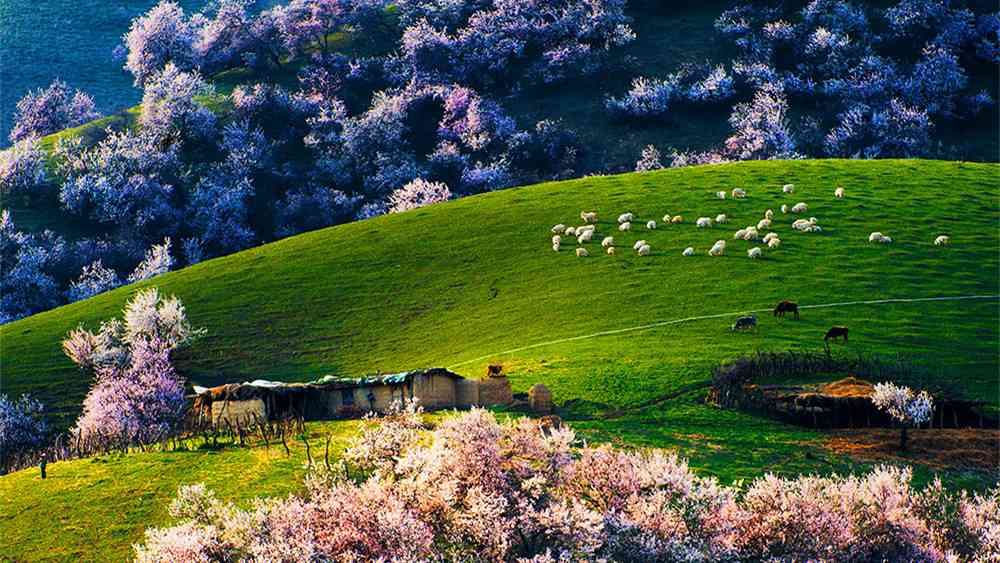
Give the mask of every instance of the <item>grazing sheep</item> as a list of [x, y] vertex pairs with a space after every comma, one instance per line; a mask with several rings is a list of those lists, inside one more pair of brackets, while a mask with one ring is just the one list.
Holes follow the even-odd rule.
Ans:
[[739, 240], [744, 239], [747, 229], [743, 228], [745, 229], [740, 229], [734, 233], [733, 238], [735, 240]]
[[717, 240], [707, 253], [711, 256], [720, 256], [724, 255], [726, 246], [726, 240]]
[[808, 211], [808, 205], [804, 202], [799, 202], [792, 207], [791, 210], [792, 213], [799, 214], [804, 213]]
[[591, 224], [597, 223], [598, 217], [596, 212], [587, 212], [581, 211], [580, 216], [582, 220], [586, 223]]
[[835, 197], [839, 199], [843, 199], [845, 196], [845, 191], [843, 187], [837, 187], [834, 193]]
[[623, 213], [625, 214], [621, 214], [618, 218], [618, 222], [619, 224], [628, 223], [632, 221], [633, 219], [633, 214], [631, 213]]
[[748, 249], [747, 254], [750, 259], [754, 259], [759, 258], [762, 254], [762, 249], [758, 247], [755, 247]]
[[678, 224], [683, 222], [683, 217], [679, 215], [672, 217], [671, 222], [673, 224]]
[[614, 246], [614, 241], [613, 237], [606, 237], [602, 240], [601, 244], [602, 248], [609, 248]]
[[553, 251], [558, 252], [560, 251], [561, 245], [558, 243], [553, 243], [552, 247]]
[[759, 240], [760, 236], [758, 230], [753, 226], [749, 226], [742, 230], [742, 240], [750, 241], [753, 240]]
[[586, 248], [581, 247], [576, 249], [576, 256], [579, 257], [588, 257], [589, 253]]
[[569, 227], [565, 229], [564, 234], [569, 237], [574, 236], [576, 236], [576, 231], [575, 227]]
[[690, 257], [688, 256], [693, 256], [695, 252], [693, 247], [688, 247], [683, 250], [682, 255], [685, 256]]
[[783, 214], [787, 214], [788, 212], [788, 206], [784, 204], [783, 204], [780, 209]]
[[710, 228], [712, 225], [712, 220], [708, 217], [701, 217], [696, 220], [696, 226], [699, 228]]
[[742, 199], [747, 197], [747, 195], [746, 191], [740, 188], [734, 188], [732, 191], [732, 197], [735, 199]]
[[727, 216], [724, 214], [720, 214], [715, 218], [715, 222], [719, 224], [723, 224], [727, 222], [728, 220]]
[[772, 249], [780, 247], [781, 241], [779, 238], [775, 237], [768, 241], [767, 242], [768, 247]]
[[822, 229], [817, 224], [817, 219], [812, 216], [809, 220], [801, 219], [796, 220], [792, 225], [793, 229], [803, 232], [811, 233], [812, 232], [820, 232]]
[[717, 191], [716, 194], [717, 198], [721, 200], [725, 200], [727, 195], [725, 191]]
[[557, 224], [551, 228], [551, 232], [554, 234], [563, 234], [567, 228], [566, 225], [562, 224]]
[[763, 242], [766, 243], [773, 239], [778, 238], [778, 234], [774, 232], [769, 232], [763, 236]]
[[795, 188], [794, 184], [785, 184], [782, 189], [783, 193], [789, 194], [794, 193]]
[[869, 243], [873, 243], [886, 244], [892, 243], [891, 237], [884, 235], [880, 232], [872, 232], [869, 237]]
[[771, 227], [771, 220], [766, 218], [759, 221], [756, 228], [759, 230], [763, 230], [768, 229]]
[[662, 221], [664, 224], [668, 224], [671, 222], [672, 218], [671, 214], [667, 214], [663, 216]]
[[769, 220], [773, 220], [774, 217], [774, 213], [772, 209], [767, 209], [765, 212], [764, 218]]
[[655, 221], [651, 220], [647, 222], [646, 227], [649, 230], [654, 230], [657, 228], [657, 224]]
[[596, 227], [593, 225], [584, 225], [575, 228], [575, 232], [577, 236], [583, 233], [588, 231], [592, 232], [596, 231]]
[[560, 244], [561, 242], [561, 236], [557, 235], [554, 235], [551, 240], [553, 244]]
[[639, 240], [635, 242], [633, 246], [633, 250], [637, 250], [642, 246], [647, 244], [647, 240]]
[[651, 251], [651, 247], [647, 244], [648, 245], [643, 245], [638, 248], [637, 252], [639, 256], [647, 256], [649, 255]]
[[631, 229], [631, 223], [629, 222], [624, 222], [619, 225], [619, 230], [622, 232], [630, 231]]
[[748, 330], [753, 329], [756, 333], [757, 329], [757, 319], [755, 314], [750, 314], [752, 315], [737, 318], [733, 325], [731, 327], [731, 331], [734, 332], [738, 330]]
[[578, 244], [583, 244], [591, 242], [593, 238], [594, 231], [588, 230], [584, 230], [577, 238]]
[[950, 237], [946, 235], [939, 235], [934, 241], [934, 245], [939, 246], [945, 246], [950, 245]]
[[611, 246], [606, 248], [606, 252], [608, 256], [615, 256], [617, 252], [615, 246]]

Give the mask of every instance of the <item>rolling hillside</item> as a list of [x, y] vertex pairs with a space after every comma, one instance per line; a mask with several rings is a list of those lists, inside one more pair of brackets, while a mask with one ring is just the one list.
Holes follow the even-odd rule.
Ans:
[[[998, 294], [998, 165], [930, 161], [801, 161], [747, 163], [575, 180], [504, 191], [314, 232], [164, 275], [147, 283], [183, 298], [193, 322], [209, 332], [178, 358], [181, 372], [200, 385], [260, 378], [307, 380], [326, 373], [353, 374], [442, 364], [474, 377], [493, 361], [504, 364], [518, 392], [539, 381], [551, 388], [564, 416], [585, 440], [677, 449], [697, 471], [731, 482], [771, 471], [783, 474], [861, 471], [869, 465], [829, 448], [829, 435], [705, 405], [703, 385], [718, 362], [756, 350], [818, 350], [823, 332], [834, 323], [851, 327], [851, 343], [837, 351], [905, 357], [925, 365], [930, 379], [997, 406], [997, 299], [837, 306], [804, 310], [800, 322], [762, 315], [759, 334], [728, 332], [736, 312], [768, 308], [781, 298], [796, 299], [804, 306], [864, 300]], [[295, 442], [290, 459], [275, 445], [266, 450], [231, 447], [101, 457], [53, 464], [46, 482], [30, 469], [0, 479], [0, 560], [127, 559], [145, 527], [169, 523], [167, 508], [179, 484], [205, 481], [224, 498], [244, 501], [256, 495], [282, 495], [301, 490], [303, 447]], [[61, 427], [70, 426], [89, 383], [61, 354], [58, 341], [71, 328], [115, 316], [136, 285], [0, 327], [0, 366], [6, 393], [32, 392], [59, 410]], [[775, 229], [785, 242], [756, 262], [745, 258], [749, 243], [731, 240], [735, 229], [757, 221], [766, 209], [805, 200], [825, 231], [808, 235], [791, 231], [792, 216], [778, 214]], [[608, 258], [594, 241], [589, 259], [576, 258], [568, 241], [558, 255], [550, 249], [549, 228], [559, 221], [576, 225], [581, 208], [600, 212], [599, 233], [614, 235], [623, 254]], [[978, 488], [995, 483], [995, 475], [943, 467], [913, 452], [903, 460], [914, 464], [918, 483], [944, 471], [948, 486]], [[614, 217], [628, 210], [644, 221], [681, 213], [684, 224], [617, 233]], [[356, 428], [354, 421], [309, 424], [313, 447], [331, 433], [339, 450]], [[726, 213], [732, 222], [706, 230], [696, 229], [694, 218]], [[710, 259], [704, 252], [719, 237], [729, 240], [728, 256]], [[718, 201], [714, 191], [745, 186], [748, 199]], [[653, 256], [640, 258], [628, 249], [640, 237], [652, 243]], [[868, 245], [866, 236], [877, 229], [895, 238], [890, 246]], [[641, 325], [705, 316], [710, 318], [633, 330]], [[951, 248], [931, 245], [940, 232], [952, 235]], [[788, 181], [797, 185], [795, 196], [782, 195], [780, 186]], [[848, 190], [844, 201], [832, 197], [836, 184]], [[693, 245], [699, 254], [685, 259], [679, 252]]]
[[[258, 378], [309, 380], [324, 374], [353, 374], [428, 366], [451, 366], [463, 374], [478, 375], [490, 361], [505, 364], [518, 391], [540, 381], [552, 387], [558, 403], [577, 398], [603, 410], [633, 406], [707, 378], [712, 365], [755, 349], [818, 349], [824, 329], [839, 323], [852, 327], [850, 351], [909, 356], [973, 396], [996, 403], [996, 300], [855, 306], [809, 310], [798, 323], [764, 318], [759, 335], [729, 334], [730, 316], [594, 338], [566, 341], [507, 354], [498, 353], [544, 342], [673, 319], [765, 308], [784, 297], [808, 304], [875, 299], [994, 294], [998, 293], [996, 165], [918, 161], [805, 161], [749, 163], [575, 180], [487, 194], [416, 211], [322, 230], [173, 272], [149, 282], [184, 300], [193, 321], [209, 334], [179, 357], [179, 367], [194, 383], [209, 384]], [[63, 427], [71, 422], [89, 383], [61, 354], [58, 341], [81, 321], [91, 326], [118, 313], [132, 286], [0, 327], [5, 391], [15, 395], [29, 391], [59, 410]], [[712, 242], [758, 220], [766, 209], [805, 200], [825, 231], [817, 235], [792, 232], [792, 216], [778, 215], [775, 228], [785, 243], [757, 262], [746, 259], [747, 242], [731, 241], [727, 257], [713, 260], [704, 254]], [[613, 234], [625, 251], [640, 237], [651, 241], [654, 255], [641, 259], [629, 251], [613, 258], [602, 255], [596, 241], [589, 259], [577, 259], [570, 243], [558, 254], [549, 249], [550, 225], [577, 222], [580, 209], [600, 211], [599, 234]], [[644, 221], [667, 213], [684, 215], [684, 224], [618, 234], [613, 219], [627, 209]], [[727, 213], [732, 223], [706, 231], [693, 227], [695, 217]], [[737, 186], [748, 188], [749, 199], [718, 201], [713, 192]], [[878, 229], [897, 241], [890, 246], [868, 245], [867, 234]], [[932, 240], [941, 232], [952, 235], [953, 247], [933, 247]], [[790, 181], [799, 187], [793, 197], [782, 195], [780, 185]], [[838, 201], [831, 196], [835, 185], [844, 185], [849, 197]], [[679, 252], [693, 245], [699, 254], [687, 259]]]

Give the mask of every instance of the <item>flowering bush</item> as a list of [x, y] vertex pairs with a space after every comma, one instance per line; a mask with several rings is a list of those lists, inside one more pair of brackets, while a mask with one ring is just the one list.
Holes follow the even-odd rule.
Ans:
[[84, 437], [130, 444], [144, 444], [158, 441], [169, 435], [180, 421], [186, 408], [183, 383], [171, 364], [170, 355], [173, 350], [186, 344], [200, 333], [188, 323], [183, 305], [175, 297], [163, 298], [154, 287], [138, 293], [126, 304], [122, 321], [114, 320], [103, 323], [98, 333], [92, 333], [81, 327], [70, 332], [63, 344], [63, 351], [82, 369], [94, 370], [95, 380], [83, 403], [83, 412], [75, 425], [74, 432]]
[[39, 447], [44, 444], [48, 430], [48, 426], [43, 417], [44, 408], [42, 403], [26, 394], [16, 400], [12, 400], [5, 394], [0, 394], [0, 469], [4, 459]]
[[694, 474], [681, 458], [658, 451], [625, 451], [608, 447], [579, 447], [570, 428], [542, 429], [530, 418], [498, 423], [492, 414], [480, 409], [447, 418], [425, 437], [419, 409], [397, 407], [383, 420], [368, 420], [342, 464], [329, 470], [312, 468], [306, 496], [257, 501], [249, 510], [223, 503], [202, 485], [181, 486], [170, 512], [179, 522], [175, 527], [147, 530], [145, 543], [136, 546], [138, 560], [152, 562], [178, 559], [332, 560], [595, 561], [923, 560], [989, 560], [1000, 543], [1000, 488], [983, 495], [950, 494], [937, 482], [920, 491], [911, 486], [911, 470], [880, 466], [867, 476], [781, 478], [770, 475], [755, 480], [745, 492]]
[[639, 119], [656, 117], [661, 118], [665, 117], [672, 101], [678, 96], [680, 87], [679, 80], [675, 74], [662, 80], [649, 79], [641, 77], [634, 80], [631, 88], [623, 98], [609, 98], [606, 102], [606, 107], [612, 114], [624, 117]]
[[446, 185], [436, 182], [429, 182], [420, 178], [417, 178], [391, 194], [388, 200], [390, 213], [397, 213], [445, 201], [451, 198], [452, 194]]
[[930, 148], [930, 132], [933, 125], [925, 111], [906, 106], [901, 100], [893, 99], [882, 109], [875, 108], [862, 104], [853, 106], [839, 116], [837, 125], [828, 133], [824, 141], [824, 147], [828, 155], [857, 158], [900, 157], [914, 157], [925, 153]]
[[166, 238], [162, 244], [154, 245], [148, 250], [143, 260], [128, 277], [128, 282], [133, 283], [151, 278], [169, 271], [174, 264], [174, 260], [170, 253], [171, 247], [171, 242], [170, 238]]
[[139, 121], [146, 133], [158, 139], [163, 139], [176, 136], [182, 139], [191, 137], [198, 138], [208, 138], [214, 134], [215, 115], [197, 101], [196, 97], [211, 94], [213, 90], [196, 71], [188, 72], [181, 71], [172, 63], [168, 63], [162, 70], [154, 73], [145, 81], [141, 115]]
[[338, 190], [312, 185], [300, 189], [291, 191], [278, 203], [276, 218], [277, 226], [276, 233], [280, 238], [345, 222], [353, 218], [361, 200], [360, 196], [350, 196]]
[[660, 152], [652, 145], [647, 145], [643, 150], [640, 159], [636, 162], [635, 169], [636, 172], [644, 172], [662, 169], [664, 167], [662, 163]]
[[876, 384], [871, 399], [874, 405], [888, 414], [901, 425], [901, 449], [905, 451], [907, 439], [906, 428], [910, 426], [917, 426], [929, 421], [933, 413], [933, 398], [925, 390], [916, 395], [910, 387], [900, 386], [886, 382], [884, 383]]
[[198, 38], [197, 22], [193, 23], [186, 18], [183, 10], [177, 3], [167, 0], [163, 0], [146, 14], [134, 20], [129, 30], [123, 38], [124, 45], [128, 52], [124, 68], [134, 75], [136, 86], [142, 86], [151, 77], [170, 63], [181, 69], [186, 70], [197, 68], [200, 62], [195, 49], [195, 44]]
[[116, 272], [110, 268], [106, 268], [100, 259], [83, 267], [80, 277], [71, 283], [66, 295], [70, 302], [79, 301], [118, 287], [121, 283]]
[[37, 137], [29, 137], [22, 140], [15, 142], [13, 146], [0, 152], [0, 195], [7, 196], [32, 194], [36, 188], [42, 185], [46, 181], [45, 164], [45, 154], [39, 146], [39, 141]]
[[66, 255], [65, 241], [48, 231], [35, 235], [18, 231], [8, 210], [1, 210], [0, 215], [0, 262], [3, 266], [0, 270], [0, 323], [6, 323], [55, 306], [60, 302], [59, 290], [54, 274]]
[[54, 133], [66, 128], [75, 127], [99, 117], [92, 98], [87, 94], [79, 90], [71, 94], [69, 87], [63, 81], [55, 80], [48, 88], [29, 92], [17, 104], [12, 128], [9, 138], [13, 142]]

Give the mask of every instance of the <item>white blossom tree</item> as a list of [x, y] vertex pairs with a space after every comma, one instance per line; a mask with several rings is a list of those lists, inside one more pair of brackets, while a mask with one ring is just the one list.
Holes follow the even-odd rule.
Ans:
[[904, 386], [898, 386], [892, 383], [886, 382], [875, 385], [875, 390], [871, 396], [872, 401], [876, 407], [886, 412], [901, 426], [900, 447], [902, 451], [906, 451], [908, 437], [907, 430], [909, 426], [917, 426], [930, 420], [933, 412], [933, 398], [926, 390], [916, 394], [911, 388]]

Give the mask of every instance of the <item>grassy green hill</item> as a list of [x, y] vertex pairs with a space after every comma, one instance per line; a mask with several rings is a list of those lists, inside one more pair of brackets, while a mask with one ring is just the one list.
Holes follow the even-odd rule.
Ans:
[[[633, 445], [677, 448], [700, 471], [731, 481], [774, 471], [781, 473], [851, 471], [865, 466], [821, 447], [828, 435], [704, 405], [704, 384], [719, 361], [757, 350], [818, 350], [827, 327], [843, 323], [851, 327], [851, 343], [838, 351], [906, 357], [926, 366], [928, 384], [942, 383], [998, 407], [997, 343], [1000, 312], [997, 299], [845, 306], [804, 310], [799, 322], [762, 315], [759, 333], [730, 334], [728, 326], [739, 311], [766, 308], [787, 297], [804, 305], [877, 299], [996, 294], [1000, 291], [998, 165], [927, 161], [798, 161], [745, 163], [583, 179], [508, 190], [310, 233], [170, 273], [145, 283], [182, 298], [193, 322], [209, 333], [178, 357], [179, 370], [199, 385], [259, 378], [306, 380], [325, 374], [354, 374], [440, 365], [474, 377], [493, 361], [504, 364], [518, 392], [542, 381], [584, 438]], [[178, 484], [204, 480], [231, 499], [298, 491], [302, 451], [230, 449], [146, 454], [58, 463], [44, 483], [30, 470], [0, 478], [0, 559], [123, 559], [146, 526], [167, 522], [166, 507]], [[91, 326], [116, 314], [138, 286], [132, 286], [0, 327], [0, 366], [4, 393], [32, 392], [58, 410], [62, 427], [72, 423], [89, 382], [59, 351], [60, 338], [81, 322]], [[775, 229], [785, 242], [756, 262], [745, 257], [750, 243], [731, 240], [733, 231], [760, 219], [765, 209], [805, 200], [825, 230], [815, 235], [793, 232], [791, 215], [777, 215]], [[594, 241], [589, 258], [576, 258], [568, 241], [559, 254], [550, 249], [549, 228], [556, 223], [576, 224], [581, 209], [600, 212], [599, 234], [614, 234], [623, 254], [608, 258]], [[979, 487], [996, 479], [980, 472], [949, 471], [951, 485]], [[355, 428], [350, 422], [310, 424], [314, 437], [333, 431], [341, 442]], [[669, 320], [721, 314], [713, 318], [586, 338], [579, 337]], [[667, 213], [684, 215], [685, 223], [648, 231], [638, 225]], [[694, 218], [727, 213], [731, 224], [697, 230]], [[615, 217], [626, 210], [637, 214], [636, 231], [617, 233]], [[746, 187], [748, 199], [717, 201], [715, 190]], [[728, 256], [713, 259], [704, 253], [720, 237], [729, 240]], [[653, 256], [639, 258], [629, 249], [640, 237], [652, 243]], [[878, 229], [894, 238], [892, 246], [868, 245], [867, 235]], [[938, 469], [913, 456], [921, 481]], [[941, 232], [952, 236], [952, 247], [933, 247], [932, 240]], [[782, 195], [781, 184], [796, 183], [794, 196]], [[832, 197], [837, 184], [848, 190], [846, 200]], [[680, 256], [687, 245], [698, 249], [695, 257]]]

